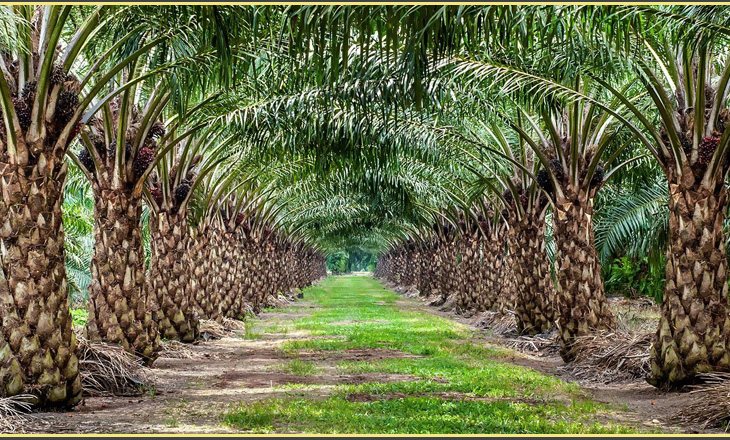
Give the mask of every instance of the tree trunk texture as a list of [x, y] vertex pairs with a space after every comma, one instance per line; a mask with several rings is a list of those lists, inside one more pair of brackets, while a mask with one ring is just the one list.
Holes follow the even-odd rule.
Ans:
[[565, 192], [566, 198], [555, 203], [555, 210], [553, 215], [557, 262], [557, 323], [559, 330], [561, 345], [561, 355], [567, 362], [573, 358], [572, 345], [576, 337], [586, 335], [597, 330], [615, 329], [615, 318], [609, 309], [604, 290], [599, 259], [595, 247], [592, 221], [593, 209], [593, 200], [581, 190], [568, 189]]
[[449, 297], [458, 295], [460, 288], [461, 281], [460, 276], [460, 264], [458, 259], [459, 247], [459, 240], [453, 237], [447, 244], [445, 248], [445, 277], [444, 281], [445, 287], [442, 293], [442, 300], [446, 301]]
[[499, 313], [504, 314], [514, 312], [517, 295], [514, 268], [513, 257], [511, 253], [506, 251], [506, 244], [508, 233], [506, 228], [501, 228], [497, 233], [497, 240], [496, 240], [498, 252], [496, 259], [497, 290], [498, 294], [496, 308]]
[[662, 307], [662, 314], [651, 352], [652, 384], [665, 388], [673, 388], [693, 381], [695, 375], [702, 372], [730, 370], [730, 353], [727, 348], [730, 335], [730, 320], [728, 316], [728, 303], [727, 262], [724, 243], [723, 228], [727, 206], [727, 193], [722, 179], [709, 187], [693, 182], [691, 175], [686, 177], [689, 182], [674, 183], [670, 180], [669, 218], [670, 246], [667, 255], [665, 288]]
[[484, 241], [481, 270], [483, 296], [481, 296], [482, 306], [484, 310], [491, 310], [496, 307], [501, 296], [501, 278], [505, 276], [502, 267], [503, 263], [502, 259], [503, 250], [500, 245], [499, 237], [495, 234], [490, 234], [489, 238]]
[[545, 224], [544, 217], [537, 215], [531, 215], [514, 222], [511, 226], [509, 235], [516, 286], [516, 298], [515, 309], [518, 333], [532, 335], [547, 332], [554, 320], [555, 292], [551, 276], [550, 267], [545, 247]]
[[11, 396], [23, 393], [30, 393], [37, 396], [39, 405], [50, 407], [72, 406], [82, 399], [75, 338], [72, 328], [67, 287], [62, 219], [63, 186], [67, 171], [63, 151], [54, 151], [50, 148], [25, 145], [30, 157], [21, 158], [20, 163], [11, 163], [4, 154], [0, 155], [0, 276], [0, 396]]
[[142, 357], [147, 364], [151, 364], [156, 357], [159, 346], [157, 327], [147, 307], [145, 293], [145, 255], [142, 241], [140, 220], [142, 211], [142, 200], [132, 196], [131, 192], [104, 188], [95, 183], [95, 195], [94, 253], [91, 263], [92, 282], [89, 287], [89, 315], [86, 329], [90, 342], [103, 342], [121, 345], [127, 351]]
[[480, 279], [481, 270], [480, 265], [480, 243], [477, 237], [466, 237], [462, 249], [461, 273], [462, 287], [458, 292], [457, 305], [462, 311], [484, 311], [484, 302], [480, 297], [482, 293], [480, 289], [481, 280]]
[[226, 237], [221, 224], [215, 220], [202, 222], [196, 229], [191, 251], [191, 265], [189, 269], [193, 274], [189, 279], [189, 287], [195, 302], [195, 306], [199, 317], [211, 320], [221, 321], [223, 314], [223, 300], [221, 291], [228, 268], [228, 263], [224, 257], [224, 241]]
[[430, 244], [426, 247], [422, 248], [419, 262], [420, 264], [419, 270], [420, 276], [417, 282], [417, 287], [420, 296], [426, 297], [431, 295], [435, 270], [434, 255], [434, 244]]
[[193, 293], [187, 291], [186, 271], [188, 250], [190, 239], [185, 213], [175, 213], [161, 212], [149, 220], [152, 240], [152, 256], [150, 266], [150, 276], [148, 282], [148, 297], [154, 320], [158, 325], [160, 336], [167, 339], [185, 342], [192, 342], [198, 337], [198, 316], [195, 312], [194, 301], [191, 297]]

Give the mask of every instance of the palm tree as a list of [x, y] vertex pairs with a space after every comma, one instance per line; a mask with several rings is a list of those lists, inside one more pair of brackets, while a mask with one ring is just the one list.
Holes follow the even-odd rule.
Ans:
[[[730, 62], [726, 55], [728, 30], [724, 26], [728, 10], [714, 7], [624, 7], [615, 16], [612, 10], [599, 22], [604, 33], [596, 33], [601, 38], [619, 33], [617, 26], [632, 30], [625, 46], [616, 50], [623, 54], [627, 47], [633, 52], [626, 60], [657, 116], [647, 115], [644, 105], [633, 102], [631, 93], [613, 85], [611, 80], [594, 75], [595, 81], [621, 101], [633, 119], [621, 121], [636, 134], [661, 167], [669, 185], [669, 245], [666, 264], [666, 284], [656, 341], [652, 346], [652, 384], [663, 387], [675, 387], [693, 381], [697, 373], [712, 370], [730, 370], [730, 356], [726, 349], [730, 332], [727, 293], [727, 264], [723, 226], [728, 204], [725, 185], [727, 167], [728, 136], [725, 129], [728, 118], [727, 99]], [[657, 26], [664, 31], [656, 33], [643, 31], [645, 25]]]
[[512, 266], [514, 268], [516, 296], [515, 301], [515, 314], [518, 332], [530, 334], [542, 333], [548, 330], [556, 319], [556, 296], [550, 269], [550, 263], [546, 253], [545, 231], [546, 225], [545, 219], [549, 204], [549, 198], [541, 189], [535, 176], [546, 177], [546, 173], [537, 171], [541, 165], [534, 153], [518, 136], [516, 140], [495, 120], [488, 124], [483, 124], [482, 129], [496, 149], [508, 158], [505, 167], [509, 174], [501, 173], [492, 166], [484, 167], [472, 190], [478, 198], [487, 193], [499, 200], [504, 209], [500, 214], [502, 218], [509, 226], [508, 241]]
[[[139, 52], [117, 58], [108, 71], [101, 71], [111, 54], [104, 55], [98, 63], [86, 66], [81, 80], [69, 71], [76, 63], [84, 61], [82, 54], [90, 39], [100, 37], [111, 19], [125, 9], [108, 7], [80, 8], [69, 6], [18, 6], [2, 10], [15, 45], [5, 48], [0, 65], [0, 105], [4, 122], [0, 135], [0, 150], [4, 164], [2, 201], [0, 211], [5, 221], [1, 234], [11, 257], [2, 261], [3, 282], [0, 290], [6, 303], [15, 305], [3, 311], [4, 331], [2, 346], [9, 350], [3, 395], [19, 394], [30, 387], [42, 405], [53, 406], [73, 405], [80, 400], [81, 385], [78, 376], [78, 363], [68, 306], [61, 208], [67, 167], [63, 158], [72, 140], [79, 130], [83, 115], [113, 75], [114, 69], [122, 68], [140, 56]], [[120, 45], [132, 38], [139, 28], [120, 36]], [[47, 359], [39, 369], [39, 359]]]
[[[53, 5], [4, 7], [1, 12], [7, 29], [0, 66], [0, 106], [4, 122], [0, 135], [0, 152], [4, 163], [2, 201], [0, 211], [5, 221], [1, 234], [12, 257], [2, 261], [3, 285], [0, 289], [6, 303], [16, 305], [3, 312], [4, 330], [2, 346], [7, 348], [9, 358], [3, 395], [17, 394], [31, 386], [41, 405], [54, 406], [72, 405], [80, 400], [81, 387], [77, 372], [77, 360], [68, 307], [61, 210], [64, 183], [67, 171], [63, 158], [76, 134], [91, 119], [97, 107], [134, 86], [135, 81], [120, 82], [109, 94], [105, 89], [117, 73], [153, 49], [164, 48], [169, 39], [160, 18], [184, 20], [190, 16], [183, 7], [176, 10], [103, 6], [92, 8]], [[207, 41], [220, 35], [210, 19], [212, 9], [198, 8], [193, 15], [207, 18], [196, 31], [187, 35]], [[94, 52], [97, 47], [106, 47], [101, 53]], [[40, 368], [38, 359], [47, 359]], [[154, 68], [148, 75], [157, 74]]]
[[81, 136], [83, 147], [78, 160], [91, 184], [95, 197], [94, 254], [91, 264], [92, 281], [89, 287], [89, 317], [86, 330], [90, 340], [118, 344], [151, 363], [156, 356], [159, 338], [150, 313], [147, 309], [144, 290], [146, 277], [145, 256], [142, 240], [142, 193], [137, 187], [156, 158], [157, 140], [166, 135], [165, 124], [155, 119], [169, 99], [158, 87], [153, 93], [148, 106], [141, 108], [131, 99], [136, 94], [125, 94], [123, 98], [105, 103], [102, 107], [102, 116], [94, 118], [85, 128]]
[[147, 305], [161, 337], [186, 342], [193, 342], [198, 336], [198, 316], [195, 310], [194, 294], [189, 283], [193, 274], [185, 262], [190, 255], [194, 234], [188, 219], [188, 206], [195, 191], [202, 186], [204, 179], [224, 161], [232, 155], [233, 136], [226, 136], [216, 125], [204, 130], [196, 130], [182, 126], [177, 130], [171, 131], [164, 139], [163, 152], [146, 172], [150, 176], [143, 191], [151, 213], [150, 224], [152, 254], [146, 293]]

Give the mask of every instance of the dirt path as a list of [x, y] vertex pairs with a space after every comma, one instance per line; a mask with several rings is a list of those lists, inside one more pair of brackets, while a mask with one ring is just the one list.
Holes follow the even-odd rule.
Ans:
[[[281, 372], [279, 367], [293, 359], [285, 351], [276, 349], [286, 342], [298, 339], [312, 339], [318, 337], [300, 333], [265, 332], [248, 339], [244, 331], [237, 331], [234, 335], [219, 340], [203, 341], [189, 347], [193, 353], [191, 358], [179, 359], [160, 357], [154, 364], [150, 372], [154, 382], [154, 391], [140, 396], [87, 397], [80, 406], [69, 412], [37, 413], [37, 432], [76, 433], [237, 433], [220, 423], [220, 415], [235, 403], [256, 401], [276, 397], [327, 397], [337, 383], [357, 384], [368, 382], [384, 383], [417, 380], [414, 376], [372, 373], [368, 374], [339, 374], [334, 365], [342, 360], [365, 361], [412, 356], [399, 351], [384, 349], [355, 349], [329, 353], [300, 351], [296, 353], [296, 359], [316, 362], [320, 370], [316, 376], [305, 376]], [[275, 329], [278, 323], [305, 316], [313, 306], [305, 301], [298, 301], [284, 311], [265, 312], [255, 319], [254, 326], [265, 328], [270, 325]], [[290, 384], [314, 384], [322, 386], [298, 392], [286, 388]]]
[[[323, 398], [331, 394], [336, 384], [358, 384], [368, 382], [400, 382], [417, 381], [417, 377], [398, 374], [341, 374], [336, 367], [338, 362], [345, 360], [365, 361], [401, 357], [418, 357], [404, 352], [385, 348], [355, 349], [340, 351], [298, 351], [295, 358], [316, 363], [319, 371], [314, 375], [291, 374], [280, 367], [293, 359], [285, 350], [276, 349], [286, 342], [298, 339], [338, 338], [334, 336], [312, 336], [302, 332], [282, 330], [279, 325], [309, 315], [315, 306], [305, 301], [298, 301], [283, 311], [265, 312], [255, 319], [253, 326], [265, 330], [258, 334], [241, 331], [230, 337], [191, 345], [192, 357], [187, 359], [159, 358], [151, 371], [154, 377], [155, 391], [141, 396], [127, 397], [89, 397], [72, 412], [38, 414], [38, 432], [71, 433], [237, 433], [220, 423], [220, 415], [236, 403], [257, 401], [274, 397], [290, 397]], [[587, 388], [596, 401], [626, 405], [625, 411], [617, 411], [611, 421], [665, 430], [669, 428], [653, 421], [674, 410], [686, 400], [682, 395], [659, 393], [647, 384], [632, 384], [624, 387]], [[541, 358], [515, 353], [508, 361], [549, 374], [559, 374], [560, 361], [553, 358]], [[467, 320], [429, 307], [420, 300], [402, 297], [394, 305], [404, 311], [428, 311], [470, 325]], [[319, 384], [307, 390], [297, 390], [285, 385], [292, 384]], [[487, 345], [495, 342], [477, 334]], [[331, 324], [346, 324], [340, 321]]]

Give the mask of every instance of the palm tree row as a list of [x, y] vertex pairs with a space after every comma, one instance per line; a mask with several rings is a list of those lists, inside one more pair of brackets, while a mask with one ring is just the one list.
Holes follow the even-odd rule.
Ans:
[[[91, 340], [118, 344], [152, 362], [161, 336], [190, 341], [198, 331], [187, 261], [193, 233], [187, 222], [187, 205], [197, 176], [204, 177], [209, 169], [195, 169], [204, 157], [210, 170], [231, 153], [223, 139], [214, 135], [215, 145], [191, 139], [204, 125], [191, 125], [191, 117], [205, 102], [208, 91], [223, 88], [235, 81], [234, 68], [245, 73], [255, 57], [242, 56], [236, 48], [265, 30], [270, 11], [253, 8], [204, 7], [149, 8], [133, 7], [16, 6], [2, 8], [3, 31], [0, 84], [0, 105], [4, 123], [0, 132], [0, 156], [3, 194], [1, 203], [3, 254], [0, 281], [0, 296], [3, 302], [0, 344], [0, 383], [3, 396], [32, 391], [41, 406], [69, 406], [82, 398], [75, 343], [71, 325], [61, 209], [67, 171], [66, 154], [75, 161], [92, 186], [94, 201], [94, 251], [91, 266], [88, 334]], [[289, 267], [292, 279], [275, 287], [305, 286], [322, 273], [311, 266], [322, 258], [299, 242], [292, 249], [307, 268]], [[149, 275], [145, 268], [141, 221], [144, 202], [149, 206], [152, 248]], [[82, 147], [72, 152], [75, 139]], [[234, 283], [242, 276], [234, 273]]]
[[[69, 305], [65, 249], [87, 249], [90, 242], [65, 242], [63, 221], [73, 220], [73, 210], [62, 210], [64, 191], [80, 201], [79, 176], [86, 177], [93, 200], [93, 255], [88, 257], [89, 339], [119, 345], [152, 363], [160, 337], [194, 341], [199, 318], [221, 319], [258, 311], [271, 295], [307, 285], [323, 275], [327, 253], [355, 247], [379, 254], [377, 274], [445, 300], [454, 292], [462, 309], [515, 311], [520, 332], [535, 334], [557, 325], [564, 359], [572, 359], [575, 339], [616, 325], [607, 304], [600, 251], [611, 230], [595, 224], [605, 191], [619, 191], [624, 180], [643, 173], [667, 185], [666, 261], [662, 317], [652, 349], [653, 383], [669, 387], [691, 382], [698, 372], [730, 369], [725, 235], [727, 155], [728, 9], [715, 7], [376, 6], [370, 7], [85, 7], [81, 6], [9, 6], [1, 9], [0, 74], [0, 238], [3, 250], [0, 274], [0, 388], [5, 396], [33, 390], [41, 404], [61, 407], [79, 401], [80, 386]], [[66, 185], [69, 159], [75, 164], [72, 186]], [[145, 247], [145, 221], [149, 226], [149, 252]], [[75, 258], [68, 267], [85, 264], [85, 258]]]
[[[556, 248], [555, 311], [565, 358], [570, 360], [572, 340], [593, 331], [614, 328], [614, 319], [606, 304], [600, 266], [593, 235], [594, 200], [599, 189], [621, 169], [652, 156], [668, 181], [670, 195], [666, 279], [662, 316], [652, 348], [652, 383], [661, 386], [681, 386], [702, 371], [730, 369], [726, 345], [730, 329], [727, 308], [727, 280], [723, 228], [727, 208], [725, 128], [727, 115], [726, 12], [724, 8], [681, 7], [673, 8], [557, 8], [547, 7], [523, 8], [514, 16], [548, 32], [519, 33], [516, 27], [509, 28], [520, 45], [483, 45], [490, 37], [479, 23], [495, 9], [474, 7], [436, 14], [433, 19], [447, 37], [443, 45], [453, 51], [436, 64], [432, 74], [451, 81], [467, 92], [463, 102], [488, 100], [480, 107], [503, 127], [516, 132], [514, 145], [497, 155], [515, 169], [501, 180], [507, 191], [500, 198], [513, 238], [509, 257], [541, 255], [542, 240], [516, 242], [526, 235], [519, 223], [522, 212], [538, 221], [529, 224], [540, 226], [541, 197], [548, 197]], [[464, 129], [477, 142], [486, 128], [478, 123]], [[497, 150], [506, 142], [506, 136], [490, 134], [489, 148]], [[516, 160], [514, 150], [532, 155], [530, 163]], [[542, 195], [534, 196], [528, 186], [537, 184]], [[518, 268], [535, 267], [528, 257]], [[539, 295], [549, 299], [550, 287], [545, 286]], [[559, 25], [571, 31], [549, 33]], [[508, 17], [500, 26], [517, 26]], [[530, 270], [543, 279], [546, 270]], [[586, 37], [579, 43], [572, 36], [578, 34]]]

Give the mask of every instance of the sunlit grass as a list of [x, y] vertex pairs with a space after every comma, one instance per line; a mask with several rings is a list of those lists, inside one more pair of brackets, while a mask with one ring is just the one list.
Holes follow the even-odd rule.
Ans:
[[[381, 359], [333, 361], [337, 374], [373, 375], [372, 382], [336, 385], [330, 397], [291, 396], [287, 399], [271, 399], [234, 405], [222, 418], [223, 423], [247, 432], [382, 433], [580, 433], [629, 432], [631, 427], [598, 424], [598, 416], [609, 411], [609, 407], [594, 403], [575, 385], [535, 371], [503, 362], [509, 351], [474, 339], [471, 331], [459, 323], [421, 311], [400, 308], [396, 305], [397, 295], [381, 287], [377, 281], [367, 277], [334, 277], [306, 291], [305, 298], [316, 308], [306, 308], [307, 315], [286, 324], [294, 330], [311, 334], [313, 338], [288, 341], [280, 347], [292, 360], [278, 367], [290, 374], [306, 375], [317, 374], [318, 364], [296, 358], [301, 350], [321, 352], [323, 357], [348, 354], [347, 350], [380, 349]], [[295, 304], [286, 312], [304, 311]], [[378, 379], [384, 375], [396, 378], [390, 381]]]
[[275, 365], [276, 370], [284, 373], [299, 376], [310, 376], [315, 374], [321, 370], [315, 363], [301, 360], [296, 358], [284, 363]]
[[534, 405], [518, 402], [499, 401], [491, 402], [453, 401], [427, 397], [410, 397], [369, 402], [352, 402], [340, 397], [333, 397], [323, 400], [289, 399], [273, 399], [260, 402], [240, 404], [224, 416], [224, 422], [245, 431], [260, 432], [365, 433], [611, 433], [632, 432], [628, 428], [617, 426], [603, 426], [595, 422], [591, 422], [581, 415], [593, 413], [596, 408], [588, 402], [569, 405]]

